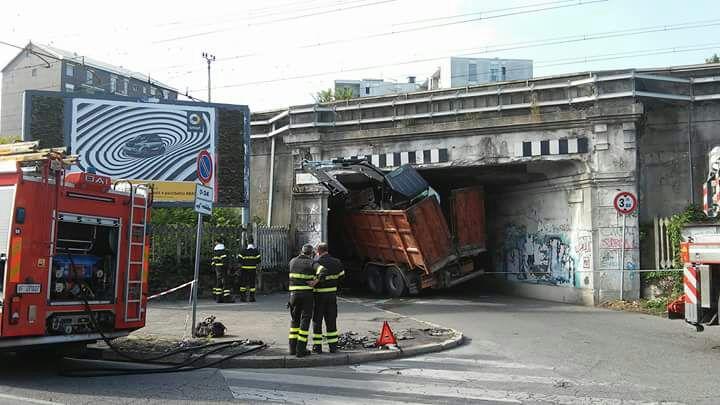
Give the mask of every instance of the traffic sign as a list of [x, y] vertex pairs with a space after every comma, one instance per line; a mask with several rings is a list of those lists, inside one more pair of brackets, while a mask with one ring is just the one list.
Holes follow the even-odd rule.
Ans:
[[620, 192], [615, 196], [613, 204], [617, 212], [623, 215], [628, 215], [636, 210], [638, 205], [636, 196], [632, 193], [628, 192]]
[[211, 215], [212, 213], [214, 190], [210, 187], [205, 186], [200, 184], [196, 184], [196, 188], [194, 206], [195, 211], [201, 214]]
[[198, 154], [197, 161], [197, 174], [198, 180], [204, 184], [208, 184], [212, 180], [213, 174], [213, 163], [212, 158], [210, 154], [207, 150], [203, 150]]

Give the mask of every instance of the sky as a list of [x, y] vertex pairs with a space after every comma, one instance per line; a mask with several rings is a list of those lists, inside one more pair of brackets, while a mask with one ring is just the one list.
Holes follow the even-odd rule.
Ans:
[[[89, 1], [62, 2], [54, 1], [7, 2], [0, 13], [0, 41], [23, 46], [29, 41], [43, 43], [147, 74], [197, 98], [207, 100], [207, 64], [201, 53], [211, 53], [217, 58], [212, 64], [212, 101], [248, 105], [255, 112], [311, 103], [319, 90], [331, 88], [335, 79], [379, 78], [403, 83], [411, 74], [421, 81], [434, 72], [442, 59], [451, 56], [467, 56], [533, 59], [535, 77], [592, 70], [673, 66], [700, 63], [713, 54], [720, 53], [720, 3], [716, 0], [555, 0], [343, 0], [339, 0], [149, 1], [126, 0], [121, 3]], [[9, 62], [19, 50], [0, 44], [0, 65]]]

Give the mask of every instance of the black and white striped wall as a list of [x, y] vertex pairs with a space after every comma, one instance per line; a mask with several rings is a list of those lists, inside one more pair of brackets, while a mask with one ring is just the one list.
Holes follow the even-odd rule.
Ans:
[[424, 164], [443, 163], [449, 161], [448, 149], [445, 148], [441, 149], [431, 149], [415, 151], [397, 152], [380, 154], [362, 155], [356, 155], [338, 159], [351, 159], [364, 158], [376, 166], [382, 168], [391, 168], [398, 167], [404, 164], [419, 165]]
[[583, 153], [588, 153], [588, 138], [581, 137], [579, 138], [559, 139], [549, 140], [525, 141], [518, 145], [516, 155], [524, 157], [564, 155]]

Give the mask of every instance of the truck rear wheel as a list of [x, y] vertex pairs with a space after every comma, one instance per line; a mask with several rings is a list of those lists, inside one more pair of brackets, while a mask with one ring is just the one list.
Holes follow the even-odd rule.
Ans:
[[372, 265], [368, 265], [366, 269], [366, 280], [368, 288], [372, 293], [378, 295], [382, 295], [384, 290], [383, 285], [383, 273], [381, 268], [377, 266]]
[[385, 288], [389, 296], [396, 298], [403, 296], [406, 293], [407, 287], [404, 276], [399, 268], [395, 267], [387, 267], [385, 274]]

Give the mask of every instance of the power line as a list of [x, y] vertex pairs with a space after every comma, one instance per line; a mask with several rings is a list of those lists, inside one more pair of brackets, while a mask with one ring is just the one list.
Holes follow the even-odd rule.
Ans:
[[[248, 27], [253, 26], [258, 26], [304, 18], [328, 14], [376, 5], [394, 2], [398, 0], [381, 0], [370, 3], [366, 3], [348, 7], [341, 7], [333, 9], [287, 17], [255, 23], [246, 24]], [[180, 40], [205, 36], [230, 31], [237, 28], [224, 28], [198, 33], [185, 35], [161, 40], [152, 42], [152, 44], [157, 44], [177, 41]], [[606, 0], [595, 0], [598, 1], [608, 1]]]
[[[396, 63], [371, 65], [360, 67], [287, 77], [226, 85], [216, 88], [229, 88], [283, 81], [318, 77], [333, 74], [366, 70], [394, 66], [399, 66], [416, 63], [436, 61], [455, 56], [467, 56], [511, 50], [533, 48], [601, 39], [625, 37], [658, 32], [665, 32], [689, 29], [701, 28], [720, 25], [720, 19], [670, 25], [644, 27], [580, 35], [557, 37], [542, 40], [494, 45], [487, 46], [470, 50], [454, 52], [453, 54], [415, 59]], [[194, 89], [190, 91], [198, 91], [206, 89]]]
[[[358, 41], [405, 33], [438, 28], [460, 24], [479, 21], [539, 12], [562, 8], [573, 7], [595, 3], [606, 2], [609, 0], [572, 0], [574, 4], [566, 4], [529, 10], [519, 11], [485, 17], [481, 17], [446, 23], [430, 25], [401, 30], [376, 33], [362, 36], [327, 41], [315, 43], [310, 43], [294, 47], [292, 49], [305, 49]], [[508, 11], [537, 6], [544, 6], [553, 4], [568, 3], [569, 0], [556, 1], [530, 4], [525, 6], [483, 11], [469, 14], [474, 15], [491, 13], [501, 11]], [[234, 60], [266, 55], [270, 54], [270, 52], [254, 52], [227, 57], [218, 59], [218, 61], [225, 61]], [[187, 66], [196, 66], [196, 64], [185, 64], [181, 65], [166, 66], [163, 68], [175, 68]], [[196, 69], [185, 73], [191, 73], [200, 70]], [[403, 24], [409, 24], [414, 23], [411, 21]]]

